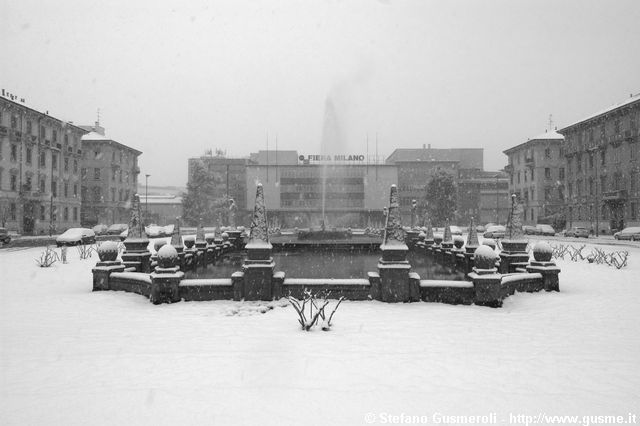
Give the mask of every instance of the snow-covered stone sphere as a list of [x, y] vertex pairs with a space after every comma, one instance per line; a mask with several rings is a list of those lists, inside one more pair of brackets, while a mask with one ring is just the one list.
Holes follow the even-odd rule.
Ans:
[[418, 238], [422, 241], [424, 241], [426, 237], [426, 234], [424, 232], [420, 232], [418, 236]]
[[488, 238], [484, 238], [482, 244], [486, 246], [491, 247], [494, 251], [496, 247], [496, 242], [494, 239]]
[[474, 267], [477, 269], [492, 269], [495, 267], [496, 255], [493, 249], [486, 245], [481, 245], [475, 250], [474, 255]]
[[223, 232], [221, 235], [222, 239], [226, 241], [227, 240], [229, 239], [229, 234], [227, 232]]
[[549, 243], [545, 241], [538, 241], [533, 248], [534, 259], [539, 262], [547, 262], [551, 261], [553, 254], [553, 250]]
[[464, 240], [462, 236], [458, 235], [457, 235], [453, 237], [453, 241], [456, 248], [460, 249], [462, 248], [464, 244]]
[[441, 244], [443, 240], [443, 235], [441, 234], [434, 234], [434, 243], [437, 245]]
[[117, 257], [118, 253], [118, 244], [114, 241], [106, 241], [99, 245], [97, 250], [100, 261], [104, 262], [109, 261], [115, 261]]
[[191, 249], [194, 246], [195, 242], [195, 238], [191, 236], [187, 237], [183, 237], [183, 241], [184, 245], [187, 249]]
[[171, 245], [164, 244], [159, 250], [157, 254], [158, 262], [159, 266], [163, 268], [170, 268], [174, 266], [177, 262], [178, 258], [178, 254], [176, 249]]
[[163, 239], [159, 239], [154, 242], [154, 249], [157, 253], [158, 252], [160, 248], [166, 244], [166, 241]]

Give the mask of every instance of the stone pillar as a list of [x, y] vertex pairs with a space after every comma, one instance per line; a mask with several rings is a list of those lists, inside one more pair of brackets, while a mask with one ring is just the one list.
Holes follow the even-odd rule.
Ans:
[[392, 185], [390, 192], [390, 204], [388, 212], [383, 242], [381, 246], [382, 256], [378, 263], [378, 271], [380, 278], [380, 285], [379, 300], [386, 302], [409, 302], [413, 293], [409, 274], [411, 266], [406, 259], [408, 248], [404, 240], [404, 232], [401, 225], [397, 189], [396, 185]]
[[261, 184], [257, 184], [257, 188], [253, 219], [250, 232], [249, 241], [245, 247], [247, 255], [243, 265], [244, 279], [243, 298], [246, 300], [273, 300], [273, 275], [275, 264], [271, 256], [272, 246], [269, 241], [267, 224], [266, 205], [265, 207], [263, 188]]
[[505, 238], [501, 243], [502, 250], [500, 254], [500, 262], [499, 271], [503, 274], [516, 272], [516, 268], [521, 267], [525, 267], [529, 261], [529, 255], [526, 250], [528, 243], [524, 238], [524, 234], [522, 226], [522, 221], [523, 209], [521, 205], [517, 200], [517, 196], [513, 193], [512, 198], [512, 206], [507, 226]]
[[473, 280], [475, 295], [475, 304], [484, 306], [497, 307], [501, 307], [504, 296], [501, 283], [502, 275], [498, 273], [495, 267], [495, 252], [489, 247], [484, 245], [477, 248], [474, 254], [475, 265], [472, 272], [467, 275]]
[[140, 206], [138, 193], [133, 198], [131, 217], [129, 224], [129, 228], [127, 236], [123, 242], [125, 246], [125, 251], [122, 255], [122, 260], [126, 267], [134, 266], [137, 272], [150, 273], [150, 260], [151, 254], [148, 250], [149, 241], [142, 229], [142, 225], [140, 221]]
[[150, 274], [151, 282], [150, 301], [155, 304], [166, 303], [173, 303], [181, 300], [179, 288], [180, 281], [184, 278], [184, 274], [177, 265], [179, 257], [175, 248], [171, 245], [164, 245], [158, 252], [158, 265], [153, 273]]
[[238, 301], [242, 300], [243, 296], [244, 278], [244, 273], [240, 271], [236, 271], [231, 275], [234, 297], [233, 295], [233, 300]]
[[546, 291], [559, 291], [559, 276], [560, 270], [552, 260], [552, 249], [549, 244], [543, 241], [540, 241], [534, 246], [533, 251], [534, 259], [526, 268], [527, 272], [532, 273], [538, 273], [542, 274], [543, 280], [543, 286]]
[[118, 249], [117, 243], [113, 241], [106, 241], [100, 245], [97, 251], [100, 260], [92, 270], [93, 276], [93, 291], [110, 290], [109, 282], [110, 274], [114, 272], [124, 272], [125, 266], [119, 261], [117, 261]]

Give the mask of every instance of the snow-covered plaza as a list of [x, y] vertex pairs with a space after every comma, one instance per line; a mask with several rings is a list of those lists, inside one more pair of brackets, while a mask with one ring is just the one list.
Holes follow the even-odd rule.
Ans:
[[[145, 296], [115, 291], [92, 292], [92, 274], [98, 256], [81, 261], [75, 249], [69, 249], [69, 263], [40, 269], [34, 261], [44, 248], [0, 249], [0, 348], [1, 370], [0, 425], [157, 425], [200, 424], [319, 425], [414, 422], [421, 419], [433, 423], [444, 416], [495, 415], [496, 424], [508, 424], [514, 415], [617, 415], [640, 414], [640, 308], [640, 246], [631, 244], [622, 248], [630, 251], [629, 266], [620, 270], [602, 265], [560, 259], [560, 292], [518, 293], [506, 299], [502, 308], [424, 303], [344, 302], [335, 316], [332, 331], [300, 331], [294, 310], [284, 300], [267, 303], [220, 301], [152, 305]], [[622, 246], [604, 246], [599, 248], [618, 251]]]

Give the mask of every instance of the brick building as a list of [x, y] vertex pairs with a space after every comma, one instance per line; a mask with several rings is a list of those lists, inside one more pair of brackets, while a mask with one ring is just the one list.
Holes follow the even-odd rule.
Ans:
[[10, 230], [26, 235], [58, 233], [68, 228], [80, 226], [81, 195], [80, 188], [81, 137], [87, 132], [81, 128], [49, 115], [48, 111], [42, 112], [29, 107], [3, 90], [0, 99], [0, 222]]

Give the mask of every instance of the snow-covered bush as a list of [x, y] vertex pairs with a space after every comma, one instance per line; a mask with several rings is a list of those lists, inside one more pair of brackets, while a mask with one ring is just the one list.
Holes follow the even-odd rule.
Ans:
[[287, 297], [290, 303], [298, 315], [298, 321], [303, 330], [308, 331], [317, 324], [319, 319], [322, 319], [322, 330], [326, 331], [330, 330], [332, 318], [340, 304], [344, 299], [344, 297], [340, 297], [332, 312], [327, 316], [325, 310], [330, 303], [328, 299], [330, 292], [326, 290], [323, 294], [321, 299], [306, 288], [303, 293], [304, 297], [301, 301], [290, 295]]
[[60, 260], [58, 255], [56, 251], [50, 247], [47, 247], [45, 251], [41, 253], [40, 257], [35, 260], [39, 267], [49, 267], [55, 263], [56, 261]]
[[90, 245], [83, 244], [76, 246], [76, 247], [78, 251], [80, 259], [82, 260], [90, 258], [93, 251], [97, 250], [94, 246]]

